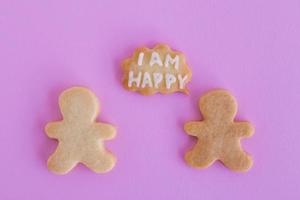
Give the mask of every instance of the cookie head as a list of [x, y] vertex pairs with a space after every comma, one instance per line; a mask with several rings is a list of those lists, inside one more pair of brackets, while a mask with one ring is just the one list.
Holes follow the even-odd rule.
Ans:
[[199, 102], [199, 107], [202, 112], [204, 119], [207, 119], [215, 121], [221, 121], [219, 120], [225, 121], [223, 120], [233, 121], [234, 118], [237, 111], [237, 104], [235, 98], [231, 96], [229, 92], [225, 90], [215, 90], [211, 92], [209, 92], [202, 97], [201, 98]]
[[65, 120], [72, 121], [94, 121], [98, 113], [99, 107], [98, 101], [95, 95], [89, 90], [85, 88], [81, 87], [73, 87], [69, 89], [64, 91], [59, 98], [59, 104], [61, 111], [62, 114]]

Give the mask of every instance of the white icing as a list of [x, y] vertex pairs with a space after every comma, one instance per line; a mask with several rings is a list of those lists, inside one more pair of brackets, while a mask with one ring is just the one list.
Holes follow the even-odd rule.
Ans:
[[162, 62], [158, 53], [154, 51], [153, 53], [152, 51], [150, 62], [149, 61], [150, 66], [154, 66], [152, 65], [156, 64], [160, 66], [163, 66]]
[[[181, 90], [185, 89], [189, 76], [188, 74], [179, 74], [178, 70], [175, 74], [173, 68], [174, 69], [179, 70], [180, 64], [180, 55], [172, 54], [169, 53], [165, 54], [165, 58], [164, 61], [160, 54], [156, 51], [152, 51], [150, 54], [150, 59], [148, 63], [144, 60], [146, 52], [139, 52], [137, 58], [135, 66], [139, 66], [137, 69], [140, 71], [136, 71], [132, 69], [129, 71], [128, 80], [128, 87], [130, 88], [134, 86], [138, 88], [151, 88], [160, 89], [158, 88], [169, 90], [176, 87], [176, 90]], [[163, 67], [158, 69], [158, 71], [150, 69], [150, 72], [145, 64], [149, 64], [150, 67], [154, 66], [158, 66]], [[145, 69], [142, 67], [146, 67]], [[169, 69], [172, 67], [173, 69]], [[147, 61], [148, 62], [148, 58]]]
[[153, 73], [154, 85], [155, 88], [158, 88], [160, 83], [161, 83], [163, 79], [163, 75], [160, 73]]
[[143, 62], [144, 54], [143, 52], [140, 52], [138, 58], [138, 66], [142, 66]]
[[186, 81], [188, 77], [188, 75], [185, 75], [183, 78], [181, 74], [178, 74], [179, 86], [180, 89], [184, 89], [185, 87]]
[[131, 71], [129, 71], [128, 86], [128, 87], [132, 87], [133, 83], [135, 83], [138, 88], [140, 85], [142, 73], [140, 71], [137, 76], [138, 77], [134, 77], [134, 73], [131, 69]]
[[172, 74], [168, 73], [165, 75], [166, 87], [168, 89], [170, 89], [172, 84], [174, 84], [176, 81], [176, 77]]
[[152, 88], [153, 87], [157, 89], [160, 85], [162, 82], [164, 78], [165, 80], [166, 89], [171, 89], [172, 85], [178, 82], [179, 86], [180, 89], [184, 89], [187, 82], [188, 76], [187, 74], [183, 76], [182, 74], [178, 74], [177, 77], [173, 74], [167, 72], [164, 76], [163, 74], [159, 72], [154, 72], [151, 77], [151, 73], [147, 72], [141, 73], [143, 72], [138, 72], [138, 74], [134, 76], [134, 72], [131, 70], [129, 73], [128, 83], [128, 87], [132, 87], [134, 83], [136, 87], [140, 87], [143, 88], [148, 87]]
[[179, 57], [177, 54], [173, 59], [168, 53], [165, 59], [165, 64], [164, 62], [165, 67], [169, 67], [169, 64], [174, 65], [175, 69], [177, 69], [178, 71], [179, 65]]
[[142, 86], [140, 87], [145, 88], [146, 86], [147, 84], [148, 86], [149, 87], [153, 87], [153, 86], [150, 74], [147, 72], [145, 72], [143, 78]]

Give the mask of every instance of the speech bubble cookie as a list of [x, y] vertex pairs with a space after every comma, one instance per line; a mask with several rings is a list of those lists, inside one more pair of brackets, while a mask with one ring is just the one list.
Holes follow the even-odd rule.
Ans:
[[186, 86], [191, 79], [192, 73], [185, 61], [185, 56], [181, 53], [176, 51], [172, 51], [169, 46], [160, 44], [151, 49], [145, 47], [136, 49], [132, 57], [127, 59], [122, 63], [123, 77], [123, 85], [127, 90], [134, 91], [138, 92], [144, 95], [152, 95], [158, 92], [160, 93], [167, 94], [177, 92], [182, 92], [188, 94], [188, 90]]

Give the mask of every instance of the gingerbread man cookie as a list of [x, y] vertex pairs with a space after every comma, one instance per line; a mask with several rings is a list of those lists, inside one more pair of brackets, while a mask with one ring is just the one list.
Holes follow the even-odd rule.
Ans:
[[106, 172], [112, 169], [116, 162], [116, 158], [109, 152], [105, 148], [102, 141], [111, 139], [115, 137], [116, 131], [114, 127], [109, 124], [101, 123], [95, 121], [98, 114], [99, 104], [96, 96], [88, 89], [81, 87], [73, 87], [66, 90], [59, 96], [59, 104], [61, 112], [63, 116], [63, 120], [55, 122], [51, 122], [46, 125], [45, 130], [47, 134], [50, 138], [57, 139], [59, 143], [54, 153], [48, 158], [48, 168], [53, 172], [59, 174], [64, 174], [68, 172], [78, 164], [76, 163], [82, 163], [95, 172], [100, 173]]
[[240, 137], [249, 137], [253, 134], [254, 130], [253, 126], [247, 122], [235, 122], [234, 120], [237, 110], [237, 104], [235, 99], [226, 90], [216, 90], [209, 92], [200, 98], [199, 107], [203, 115], [204, 121], [193, 121], [185, 124], [184, 129], [187, 134], [194, 136], [198, 138], [196, 145], [191, 150], [186, 153], [185, 158], [186, 162], [190, 165], [197, 168], [205, 168], [211, 165], [214, 161], [219, 160], [227, 167], [235, 171], [246, 171], [251, 168], [253, 162], [251, 157], [241, 148], [240, 141]]
[[186, 86], [191, 79], [192, 74], [191, 71], [187, 65], [183, 54], [179, 52], [171, 50], [169, 46], [162, 44], [160, 44], [151, 49], [145, 47], [136, 49], [132, 57], [125, 60], [122, 64], [122, 69], [124, 73], [123, 80], [123, 84], [124, 88], [131, 91], [135, 91], [139, 92], [144, 95], [152, 95], [158, 92], [165, 94], [177, 92], [182, 92], [188, 94], [188, 90]]

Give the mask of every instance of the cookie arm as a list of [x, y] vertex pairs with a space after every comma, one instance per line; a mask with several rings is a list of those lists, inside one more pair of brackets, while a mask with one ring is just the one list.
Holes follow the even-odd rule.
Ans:
[[114, 138], [116, 134], [116, 130], [115, 127], [109, 124], [103, 123], [96, 123], [95, 126], [95, 130], [96, 128], [95, 132], [99, 138], [100, 137], [102, 139], [109, 140]]
[[62, 122], [51, 122], [47, 124], [45, 128], [45, 131], [47, 135], [49, 138], [58, 139], [59, 137], [59, 135], [61, 131], [62, 126]]
[[232, 133], [235, 135], [243, 137], [251, 137], [253, 135], [254, 131], [254, 127], [248, 122], [235, 122], [233, 125], [232, 129]]
[[203, 123], [198, 121], [193, 121], [185, 123], [184, 128], [185, 132], [189, 135], [194, 136], [198, 136], [203, 134], [204, 132], [203, 133], [204, 128]]

